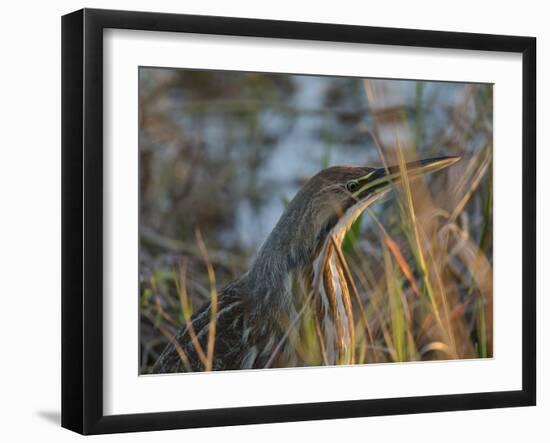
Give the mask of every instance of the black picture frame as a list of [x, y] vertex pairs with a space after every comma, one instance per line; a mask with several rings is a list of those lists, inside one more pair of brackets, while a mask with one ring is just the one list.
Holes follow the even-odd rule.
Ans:
[[[62, 426], [83, 434], [93, 434], [293, 421], [493, 408], [536, 405], [536, 117], [536, 38], [525, 37], [370, 27], [141, 12], [83, 9], [64, 16], [62, 20]], [[266, 406], [119, 415], [103, 415], [103, 344], [102, 340], [103, 308], [103, 110], [103, 30], [107, 28], [292, 39], [507, 52], [522, 54], [523, 75], [522, 120], [523, 265], [522, 272], [522, 390], [477, 393]]]

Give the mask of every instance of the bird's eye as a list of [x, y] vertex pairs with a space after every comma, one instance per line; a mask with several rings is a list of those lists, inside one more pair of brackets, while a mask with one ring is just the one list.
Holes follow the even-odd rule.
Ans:
[[355, 192], [359, 187], [359, 183], [356, 181], [349, 181], [346, 185], [347, 190], [350, 192]]

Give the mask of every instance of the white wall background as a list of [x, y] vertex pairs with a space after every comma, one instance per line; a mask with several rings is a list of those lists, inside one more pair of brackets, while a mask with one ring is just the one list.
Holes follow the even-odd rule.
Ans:
[[[550, 89], [545, 89], [542, 79], [550, 74], [550, 34], [544, 2], [531, 0], [487, 3], [465, 0], [452, 2], [426, 1], [359, 2], [351, 0], [333, 2], [282, 0], [276, 2], [205, 0], [190, 2], [123, 0], [57, 1], [47, 2], [6, 2], [2, 7], [0, 87], [0, 425], [1, 441], [72, 441], [84, 438], [59, 427], [60, 401], [60, 45], [60, 15], [82, 7], [111, 8], [369, 25], [536, 36], [538, 40], [539, 227], [550, 223], [550, 179], [543, 177], [543, 168], [550, 174], [550, 156], [543, 154], [543, 137], [548, 134], [544, 122], [550, 121]], [[550, 332], [545, 313], [550, 305], [544, 295], [550, 293], [550, 279], [541, 275], [550, 265], [550, 236], [539, 228], [539, 285], [538, 346], [539, 354], [538, 407], [310, 422], [120, 435], [96, 437], [93, 441], [215, 441], [221, 438], [228, 442], [287, 441], [333, 441], [345, 438], [367, 441], [454, 442], [479, 441], [547, 441], [550, 437], [550, 386], [545, 376], [550, 369]]]

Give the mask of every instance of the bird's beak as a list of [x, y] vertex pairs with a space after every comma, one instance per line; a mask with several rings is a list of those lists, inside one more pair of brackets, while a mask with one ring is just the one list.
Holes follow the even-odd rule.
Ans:
[[399, 182], [403, 178], [403, 174], [406, 173], [409, 180], [413, 179], [441, 170], [450, 166], [459, 161], [461, 157], [455, 156], [444, 156], [425, 159], [412, 162], [406, 163], [404, 169], [397, 165], [386, 168], [382, 167], [374, 170], [365, 177], [360, 190], [355, 195], [362, 193], [368, 190], [369, 192], [386, 190], [393, 183]]
[[447, 168], [461, 159], [457, 156], [447, 156], [443, 157], [437, 157], [410, 162], [405, 164], [405, 171], [402, 171], [398, 165], [387, 168], [382, 167], [377, 170], [380, 177], [385, 177], [391, 181], [400, 180], [404, 172], [406, 172], [409, 178], [413, 178], [418, 177]]

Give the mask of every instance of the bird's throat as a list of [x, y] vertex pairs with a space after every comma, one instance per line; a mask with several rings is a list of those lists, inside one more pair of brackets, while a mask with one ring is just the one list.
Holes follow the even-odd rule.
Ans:
[[355, 342], [354, 319], [352, 305], [352, 296], [355, 288], [346, 259], [342, 250], [342, 244], [346, 234], [352, 225], [368, 206], [381, 197], [382, 193], [359, 202], [348, 209], [329, 232], [318, 255], [313, 262], [311, 290], [313, 294], [312, 298], [316, 302], [321, 332], [319, 339], [323, 341], [325, 364], [353, 364], [355, 360]]

